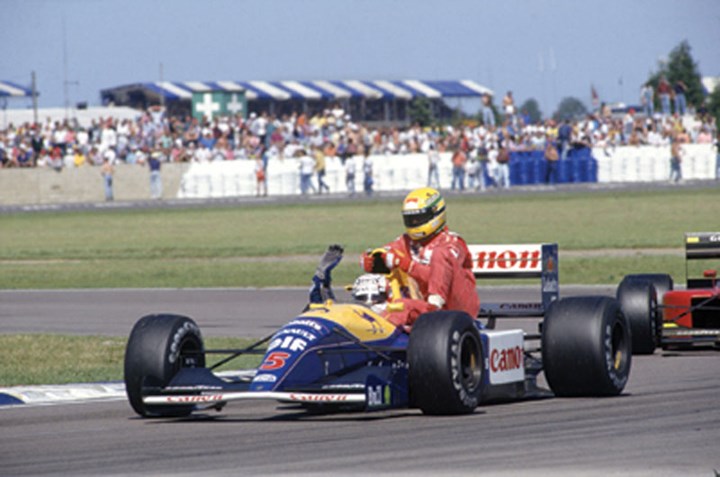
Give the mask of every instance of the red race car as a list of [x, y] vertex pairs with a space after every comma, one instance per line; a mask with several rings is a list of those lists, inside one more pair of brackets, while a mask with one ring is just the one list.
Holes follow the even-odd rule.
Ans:
[[617, 290], [617, 297], [623, 310], [631, 324], [633, 352], [637, 354], [652, 354], [658, 345], [664, 349], [692, 347], [696, 345], [712, 345], [716, 348], [720, 348], [720, 285], [717, 279], [717, 271], [720, 266], [720, 232], [685, 233], [686, 285], [685, 289], [674, 289], [672, 277], [666, 274], [634, 274], [625, 276]]

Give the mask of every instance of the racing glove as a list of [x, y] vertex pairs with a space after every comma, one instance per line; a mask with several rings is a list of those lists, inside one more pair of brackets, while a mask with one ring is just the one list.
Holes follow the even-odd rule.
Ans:
[[331, 287], [331, 272], [341, 260], [343, 255], [344, 250], [342, 246], [337, 244], [329, 245], [327, 250], [321, 259], [312, 280], [313, 285], [310, 291], [310, 303], [322, 303], [329, 299], [336, 299]]
[[374, 272], [373, 271], [374, 258], [371, 249], [367, 249], [360, 257], [361, 266], [365, 272], [370, 273]]
[[343, 247], [337, 243], [329, 246], [321, 259], [314, 276], [322, 282], [324, 286], [329, 286], [331, 281], [330, 276], [331, 272], [339, 263], [342, 259], [344, 251]]
[[408, 272], [411, 264], [411, 259], [403, 252], [399, 250], [395, 249], [391, 249], [383, 254], [383, 259], [388, 269], [399, 268], [405, 272]]

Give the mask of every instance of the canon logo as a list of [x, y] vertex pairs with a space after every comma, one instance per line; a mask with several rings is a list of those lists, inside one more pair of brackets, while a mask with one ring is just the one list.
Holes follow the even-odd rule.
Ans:
[[474, 256], [474, 262], [475, 268], [483, 270], [535, 270], [540, 268], [541, 250], [516, 250], [508, 249], [505, 250], [481, 251]]
[[504, 349], [492, 349], [490, 356], [490, 367], [493, 372], [502, 372], [509, 371], [521, 368], [523, 365], [523, 349], [518, 346]]

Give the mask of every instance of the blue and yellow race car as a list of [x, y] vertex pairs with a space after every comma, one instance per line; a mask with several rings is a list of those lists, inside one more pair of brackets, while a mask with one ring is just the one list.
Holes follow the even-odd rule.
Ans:
[[[446, 309], [421, 315], [410, 330], [396, 326], [368, 306], [358, 303], [339, 303], [332, 299], [312, 304], [276, 332], [242, 350], [206, 350], [199, 326], [189, 317], [169, 314], [143, 316], [135, 325], [128, 340], [125, 356], [125, 386], [133, 410], [142, 417], [185, 416], [204, 409], [222, 409], [228, 402], [255, 399], [264, 399], [325, 409], [374, 410], [393, 408], [416, 408], [429, 415], [467, 414], [483, 403], [547, 396], [608, 396], [621, 394], [627, 382], [631, 366], [630, 327], [614, 298], [602, 296], [558, 298], [557, 244], [471, 246], [476, 277], [541, 278], [542, 303], [505, 303], [484, 305], [478, 317]], [[239, 356], [254, 353], [264, 355], [259, 367], [230, 375], [216, 373], [217, 368]], [[520, 329], [495, 330], [497, 320], [515, 316], [540, 318], [541, 332], [532, 335]], [[411, 280], [400, 271], [376, 270], [387, 274], [390, 304], [413, 289]], [[229, 356], [207, 367], [206, 356], [220, 352]], [[550, 390], [540, 389], [536, 379], [542, 371]]]

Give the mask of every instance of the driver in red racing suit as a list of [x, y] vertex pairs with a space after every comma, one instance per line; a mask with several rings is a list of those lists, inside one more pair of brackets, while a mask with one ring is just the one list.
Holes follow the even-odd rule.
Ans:
[[[463, 311], [476, 318], [480, 307], [480, 303], [472, 270], [471, 256], [466, 243], [459, 235], [449, 231], [446, 222], [445, 201], [436, 189], [425, 187], [410, 192], [404, 200], [402, 213], [407, 232], [385, 246], [386, 251], [383, 255], [385, 265], [391, 269], [397, 267], [404, 271], [417, 282], [419, 289], [426, 302], [415, 311], [411, 307], [405, 315], [405, 325], [411, 325], [421, 313], [442, 309]], [[372, 271], [373, 261], [372, 253], [366, 252], [361, 259], [363, 267], [368, 272]]]
[[[392, 323], [409, 331], [413, 322], [423, 313], [435, 310], [437, 308], [422, 300], [403, 297], [394, 299], [395, 304], [402, 304], [398, 306], [389, 306], [390, 288], [385, 274], [367, 273], [357, 278], [351, 288], [352, 297], [355, 302], [363, 304], [384, 317]], [[329, 246], [319, 263], [312, 280], [308, 304], [305, 309], [307, 310], [311, 303], [320, 304], [330, 300], [336, 300], [332, 287], [331, 273], [341, 260], [344, 252], [343, 247], [337, 243]]]

